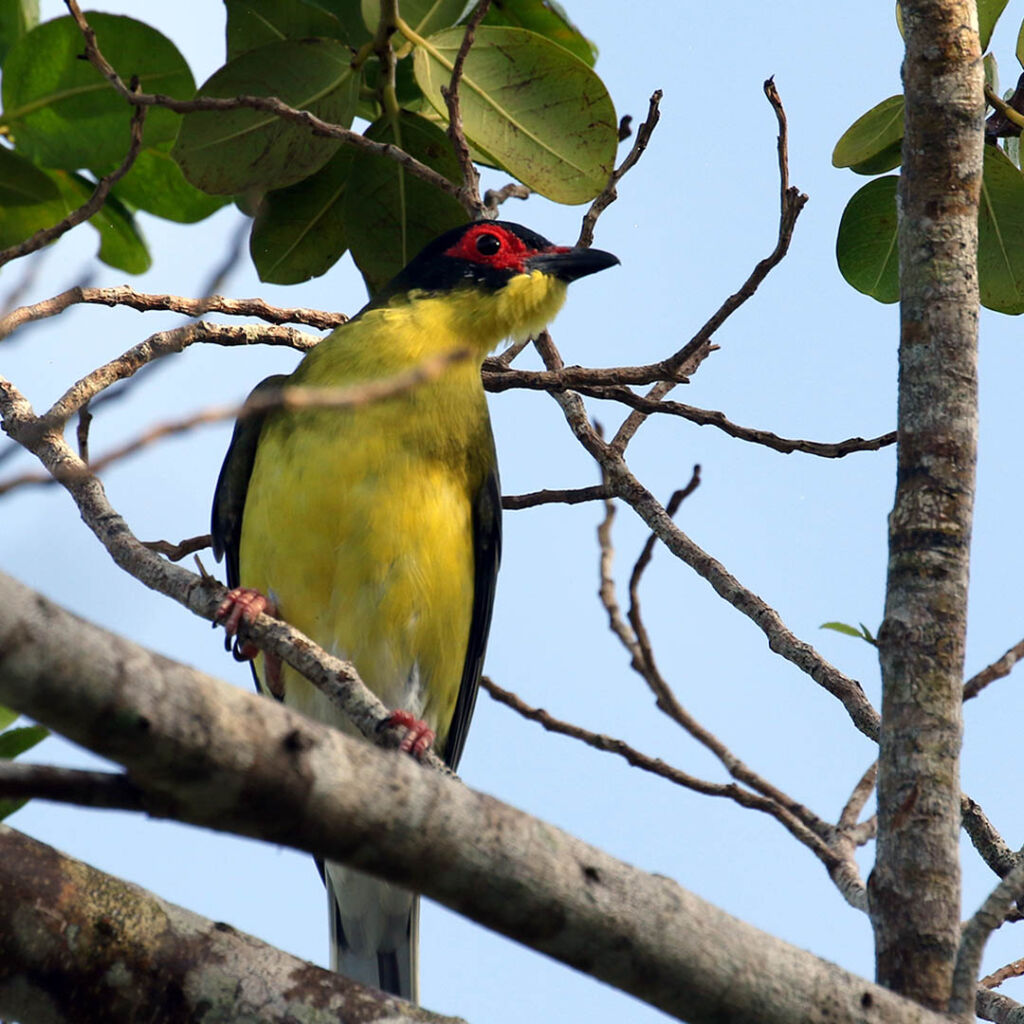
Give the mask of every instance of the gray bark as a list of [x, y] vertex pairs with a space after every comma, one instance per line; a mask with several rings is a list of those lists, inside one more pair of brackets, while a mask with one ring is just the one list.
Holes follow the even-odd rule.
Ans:
[[933, 1009], [947, 1009], [959, 937], [960, 875], [958, 854], [961, 709], [969, 557], [976, 462], [978, 289], [976, 264], [978, 207], [982, 166], [983, 77], [974, 0], [902, 0], [906, 53], [903, 69], [907, 113], [900, 192], [901, 314], [897, 491], [889, 526], [889, 561], [884, 622], [879, 633], [883, 699], [878, 788], [879, 823], [876, 865], [868, 886], [876, 944], [877, 980]]

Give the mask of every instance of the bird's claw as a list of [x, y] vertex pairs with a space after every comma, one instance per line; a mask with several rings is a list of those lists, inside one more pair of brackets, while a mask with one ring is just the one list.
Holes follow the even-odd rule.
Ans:
[[404, 710], [394, 710], [384, 723], [384, 727], [394, 727], [404, 729], [405, 733], [399, 745], [399, 750], [410, 754], [418, 760], [422, 759], [433, 743], [436, 735], [426, 722], [417, 718], [409, 712]]
[[258, 590], [244, 587], [236, 587], [229, 591], [215, 613], [214, 624], [223, 624], [226, 635], [226, 648], [230, 650], [237, 661], [252, 661], [260, 651], [254, 644], [244, 641], [239, 635], [245, 623], [253, 623], [260, 613], [275, 614], [276, 610], [272, 601]]

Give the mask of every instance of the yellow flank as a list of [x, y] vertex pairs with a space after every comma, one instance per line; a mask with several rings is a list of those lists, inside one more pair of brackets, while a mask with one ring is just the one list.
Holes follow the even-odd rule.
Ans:
[[[417, 293], [398, 297], [388, 306], [369, 310], [333, 333], [304, 359], [288, 383], [333, 386], [386, 378], [435, 354], [471, 345], [477, 358], [451, 366], [441, 378], [405, 394], [353, 410], [326, 410], [272, 413], [264, 424], [248, 489], [240, 547], [240, 582], [271, 596], [281, 616], [330, 651], [353, 661], [364, 680], [389, 707], [409, 710], [437, 731], [437, 749], [442, 750], [459, 691], [468, 638], [474, 586], [473, 500], [495, 463], [480, 370], [481, 359], [505, 337], [539, 330], [565, 301], [565, 284], [538, 272], [517, 276], [495, 294], [464, 287], [439, 297]], [[322, 720], [340, 721], [319, 692], [285, 665], [286, 702]]]

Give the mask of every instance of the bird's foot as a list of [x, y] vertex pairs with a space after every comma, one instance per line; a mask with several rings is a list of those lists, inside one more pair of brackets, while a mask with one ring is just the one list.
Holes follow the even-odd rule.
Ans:
[[[215, 613], [214, 624], [223, 624], [226, 635], [226, 646], [237, 661], [252, 661], [260, 652], [257, 646], [241, 638], [240, 634], [245, 624], [252, 623], [262, 612], [275, 617], [278, 611], [273, 601], [259, 591], [251, 588], [237, 587], [229, 591]], [[265, 652], [266, 684], [271, 693], [280, 700], [283, 696], [280, 658]]]
[[384, 727], [404, 728], [405, 732], [398, 749], [404, 752], [412, 754], [417, 760], [421, 759], [430, 748], [435, 738], [435, 732], [429, 727], [425, 721], [418, 719], [408, 711], [402, 710], [396, 710], [383, 722]]

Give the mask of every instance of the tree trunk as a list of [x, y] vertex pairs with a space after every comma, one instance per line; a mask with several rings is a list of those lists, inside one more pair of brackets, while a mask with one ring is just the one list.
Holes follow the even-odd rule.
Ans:
[[900, 193], [900, 254], [901, 314], [897, 493], [890, 520], [888, 577], [884, 620], [879, 636], [883, 700], [878, 792], [879, 822], [877, 861], [869, 886], [878, 982], [933, 1009], [946, 1010], [959, 937], [960, 875], [958, 855], [961, 695], [977, 433], [977, 337], [979, 304], [976, 260], [978, 207], [982, 167], [983, 77], [974, 0], [902, 0], [906, 48], [903, 72], [906, 101], [906, 125]]

